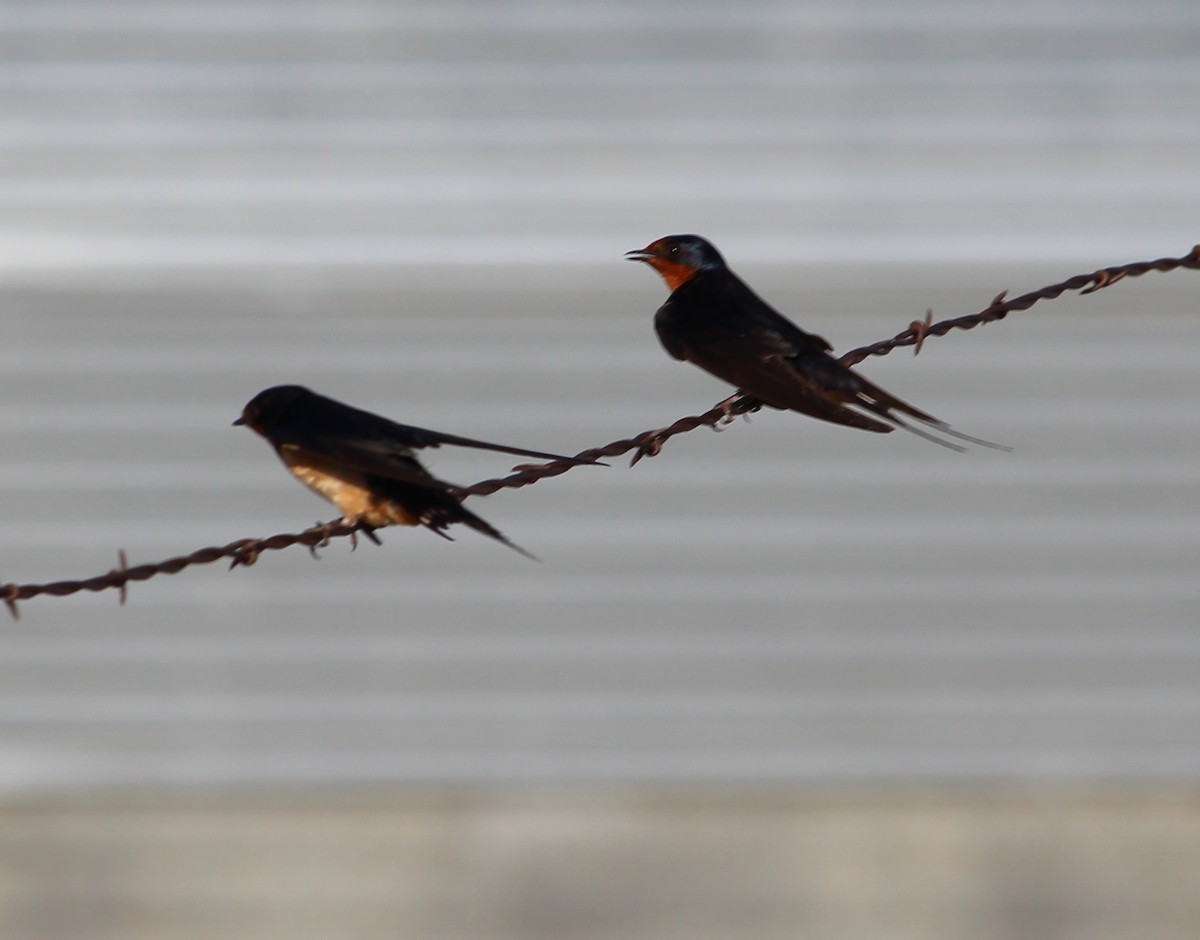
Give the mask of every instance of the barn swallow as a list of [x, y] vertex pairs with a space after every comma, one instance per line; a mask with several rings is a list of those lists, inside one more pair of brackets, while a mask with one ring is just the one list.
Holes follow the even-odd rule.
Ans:
[[656, 270], [672, 293], [655, 314], [655, 330], [669, 355], [690, 362], [737, 387], [739, 392], [778, 409], [796, 411], [822, 420], [875, 432], [890, 432], [897, 426], [959, 452], [965, 449], [908, 422], [907, 417], [939, 433], [971, 443], [1001, 449], [1009, 448], [965, 435], [944, 422], [879, 388], [830, 355], [832, 347], [824, 338], [802, 330], [759, 297], [746, 283], [730, 270], [715, 247], [702, 237], [687, 234], [662, 237], [643, 249], [626, 252], [625, 259], [644, 262]]
[[342, 513], [345, 525], [361, 525], [368, 531], [390, 525], [423, 525], [447, 539], [445, 530], [451, 523], [463, 523], [531, 558], [535, 557], [510, 541], [493, 526], [463, 507], [453, 485], [435, 478], [417, 461], [413, 450], [451, 444], [547, 460], [561, 460], [578, 464], [590, 461], [485, 442], [401, 424], [328, 398], [295, 384], [267, 388], [248, 402], [234, 425], [248, 427], [267, 440], [294, 476], [308, 488], [333, 503]]

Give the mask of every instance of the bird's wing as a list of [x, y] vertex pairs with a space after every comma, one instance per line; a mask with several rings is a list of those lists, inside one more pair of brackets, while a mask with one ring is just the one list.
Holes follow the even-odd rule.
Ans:
[[[759, 399], [774, 407], [794, 410], [823, 420], [877, 432], [889, 432], [892, 426], [847, 407], [839, 397], [827, 391], [823, 375], [813, 374], [813, 370], [825, 371], [831, 363], [826, 353], [816, 347], [801, 351], [774, 330], [757, 328], [739, 336], [726, 337], [723, 342], [690, 346], [688, 350], [689, 361], [735, 385], [744, 393]], [[808, 370], [804, 367], [806, 361], [812, 366]]]
[[296, 461], [285, 456], [290, 453], [296, 459], [311, 461], [316, 460], [360, 473], [435, 490], [445, 490], [453, 488], [452, 484], [432, 476], [410, 452], [380, 450], [376, 442], [339, 435], [319, 434], [288, 435], [286, 440], [276, 442], [276, 447], [289, 465]]
[[[929, 424], [941, 426], [945, 423], [912, 406], [871, 382], [827, 353], [828, 344], [821, 350], [806, 342], [796, 343], [794, 337], [782, 335], [769, 331], [756, 331], [756, 338], [763, 348], [773, 350], [767, 355], [777, 355], [786, 360], [794, 371], [813, 387], [832, 400], [860, 406], [888, 420], [895, 420], [889, 412], [896, 410]], [[804, 339], [825, 340], [801, 332]]]
[[436, 487], [451, 486], [429, 474], [414, 457], [413, 449], [437, 447], [443, 444], [465, 446], [541, 459], [583, 462], [553, 454], [510, 447], [400, 424], [370, 413], [344, 407], [274, 428], [271, 436], [278, 447], [289, 446], [322, 455], [356, 470], [404, 482]]
[[408, 452], [412, 449], [433, 448], [444, 444], [462, 446], [546, 460], [562, 460], [574, 463], [595, 463], [588, 461], [556, 454], [498, 444], [399, 423], [375, 414], [327, 399], [319, 409], [308, 413], [317, 420], [305, 422], [308, 427], [317, 426], [322, 432], [322, 441], [332, 446], [339, 442], [353, 441], [356, 448], [385, 455]]
[[439, 446], [443, 444], [461, 446], [551, 461], [563, 461], [575, 464], [595, 464], [597, 461], [498, 444], [421, 428], [410, 427], [406, 429], [413, 434], [411, 446], [421, 448]]
[[822, 336], [803, 330], [760, 297], [740, 278], [730, 278], [725, 285], [729, 296], [724, 305], [737, 311], [736, 322], [741, 325], [749, 340], [761, 344], [772, 352], [791, 357], [808, 353], [815, 354], [830, 353], [833, 346]]

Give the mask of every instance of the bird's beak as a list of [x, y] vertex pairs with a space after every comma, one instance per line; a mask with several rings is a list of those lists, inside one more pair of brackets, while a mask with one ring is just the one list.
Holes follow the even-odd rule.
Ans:
[[241, 416], [234, 421], [231, 426], [242, 426], [246, 425], [246, 421], [244, 416]]
[[646, 262], [655, 256], [652, 253], [644, 249], [627, 251], [624, 256], [625, 260]]

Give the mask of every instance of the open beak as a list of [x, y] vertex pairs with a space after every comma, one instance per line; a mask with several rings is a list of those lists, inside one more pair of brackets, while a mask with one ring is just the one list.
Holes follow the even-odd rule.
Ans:
[[644, 249], [627, 251], [624, 256], [624, 260], [647, 262], [655, 256], [652, 253]]

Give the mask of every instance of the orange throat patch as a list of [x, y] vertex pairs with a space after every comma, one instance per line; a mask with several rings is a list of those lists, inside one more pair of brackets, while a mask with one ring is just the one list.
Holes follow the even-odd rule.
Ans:
[[695, 269], [687, 265], [671, 262], [654, 256], [646, 261], [652, 266], [662, 278], [671, 293], [692, 279], [696, 273]]

